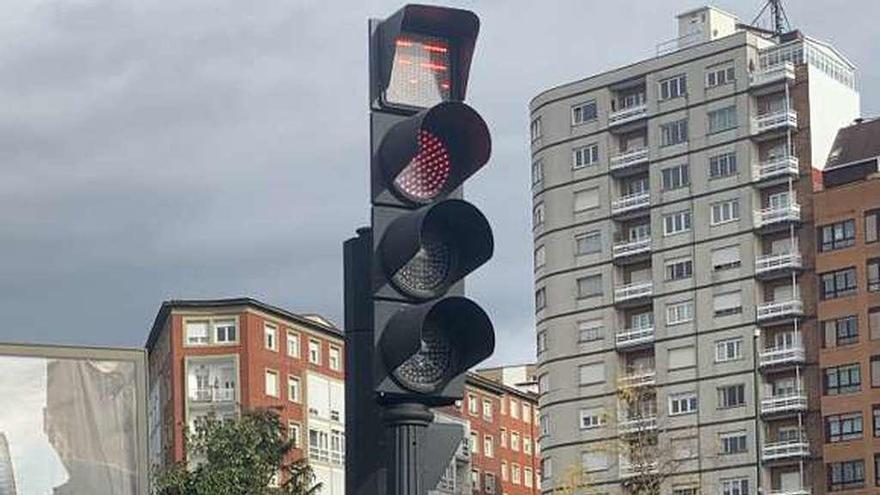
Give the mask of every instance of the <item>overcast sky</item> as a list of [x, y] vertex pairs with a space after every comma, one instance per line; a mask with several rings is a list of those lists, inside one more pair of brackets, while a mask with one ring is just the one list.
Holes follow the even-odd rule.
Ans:
[[[162, 299], [252, 296], [298, 312], [316, 312], [342, 323], [341, 242], [367, 221], [367, 98], [366, 19], [391, 14], [400, 4], [388, 1], [204, 0], [4, 0], [0, 20], [0, 312], [0, 341], [12, 341], [141, 346]], [[496, 256], [470, 279], [469, 293], [492, 314], [499, 337], [494, 364], [534, 359], [527, 103], [532, 96], [551, 86], [652, 56], [656, 44], [675, 36], [674, 14], [702, 4], [699, 0], [547, 2], [499, 0], [449, 3], [475, 10], [483, 20], [469, 85], [468, 101], [484, 115], [494, 135], [491, 164], [469, 183], [467, 197], [486, 212], [496, 233]], [[791, 0], [787, 2], [791, 23], [809, 34], [832, 42], [858, 66], [865, 115], [878, 114], [880, 73], [880, 39], [873, 22], [880, 16], [880, 2], [869, 0]], [[764, 0], [723, 1], [715, 3], [750, 22]]]

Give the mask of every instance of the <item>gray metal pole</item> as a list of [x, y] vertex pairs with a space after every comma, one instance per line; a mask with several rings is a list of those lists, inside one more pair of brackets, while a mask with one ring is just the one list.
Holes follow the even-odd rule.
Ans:
[[389, 451], [387, 489], [389, 495], [420, 495], [424, 493], [420, 459], [423, 454], [421, 442], [424, 437], [424, 433], [433, 420], [434, 415], [426, 405], [415, 403], [400, 403], [386, 406], [383, 418], [387, 428]]

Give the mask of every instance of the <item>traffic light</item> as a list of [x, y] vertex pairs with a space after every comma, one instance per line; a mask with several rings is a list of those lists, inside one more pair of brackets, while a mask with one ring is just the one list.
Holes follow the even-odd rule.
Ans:
[[375, 390], [384, 402], [411, 401], [433, 406], [450, 404], [462, 398], [465, 372], [494, 351], [494, 332], [489, 317], [477, 304], [463, 296], [463, 278], [490, 259], [493, 251], [493, 237], [488, 221], [476, 207], [461, 198], [461, 185], [487, 163], [492, 148], [487, 125], [476, 111], [462, 102], [479, 22], [472, 12], [431, 6], [409, 5], [375, 27], [372, 57], [376, 98], [371, 105], [372, 154], [371, 161], [372, 201], [374, 342], [377, 350], [374, 356]]

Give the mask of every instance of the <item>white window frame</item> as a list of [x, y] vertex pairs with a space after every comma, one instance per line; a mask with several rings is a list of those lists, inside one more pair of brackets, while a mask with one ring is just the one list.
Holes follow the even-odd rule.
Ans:
[[708, 68], [706, 74], [706, 87], [709, 88], [719, 87], [725, 85], [735, 82], [735, 67], [731, 62], [726, 64], [721, 64]]
[[[723, 153], [717, 154], [709, 157], [709, 164], [708, 171], [710, 180], [720, 179], [737, 175], [739, 166], [736, 151], [730, 151]], [[713, 174], [713, 167], [718, 170], [719, 174]]]
[[[605, 416], [600, 408], [590, 408], [588, 409], [581, 409], [579, 412], [579, 429], [584, 430], [600, 428], [605, 425]], [[595, 414], [597, 410], [599, 414]]]
[[482, 403], [482, 414], [483, 418], [491, 420], [493, 416], [493, 412], [492, 403], [490, 399], [483, 398]]
[[[322, 364], [322, 356], [321, 341], [316, 339], [310, 338], [309, 341], [309, 361], [311, 364], [320, 365]], [[312, 344], [316, 344], [315, 348]]]
[[[598, 106], [595, 99], [591, 99], [572, 106], [571, 111], [571, 121], [573, 126], [575, 126], [594, 121], [598, 118]], [[593, 106], [593, 117], [586, 119], [584, 117], [585, 113], [583, 109], [590, 106]]]
[[[693, 259], [689, 257], [683, 257], [669, 260], [664, 263], [664, 270], [665, 280], [669, 282], [684, 280], [692, 278], [694, 272]], [[679, 271], [683, 276], [675, 276]]]
[[483, 455], [488, 458], [494, 458], [494, 438], [490, 435], [483, 435]]
[[[672, 416], [684, 415], [697, 413], [699, 408], [698, 399], [696, 392], [684, 392], [670, 395], [668, 401], [669, 411], [669, 415]], [[677, 412], [675, 405], [679, 406]]]
[[[707, 112], [707, 133], [712, 134], [723, 132], [734, 129], [738, 126], [738, 118], [735, 104]], [[723, 115], [724, 119], [721, 118]], [[715, 124], [714, 129], [713, 124]]]
[[715, 226], [740, 221], [741, 210], [739, 198], [733, 198], [728, 200], [718, 202], [710, 204], [710, 225]]
[[689, 122], [687, 118], [685, 118], [663, 124], [660, 125], [661, 142], [660, 147], [672, 146], [687, 143], [689, 139]]
[[292, 330], [287, 330], [287, 356], [298, 359], [301, 358], [301, 345], [300, 334]]
[[264, 348], [273, 352], [277, 352], [278, 348], [278, 327], [274, 323], [270, 323], [266, 322], [264, 325]]
[[592, 143], [576, 147], [572, 151], [572, 168], [575, 170], [595, 165], [599, 162], [599, 152], [598, 143]]
[[300, 378], [294, 375], [288, 375], [288, 385], [287, 389], [288, 395], [288, 401], [296, 403], [302, 403], [302, 383]]
[[[578, 256], [594, 254], [602, 252], [601, 240], [602, 238], [600, 230], [592, 230], [585, 232], [579, 233], [575, 235], [575, 255]], [[585, 241], [584, 245], [587, 245], [585, 240], [592, 237], [598, 237], [599, 240], [598, 245], [598, 249], [594, 250], [586, 251], [581, 251], [581, 241]]]
[[721, 495], [748, 495], [749, 491], [749, 479], [741, 477], [737, 478], [721, 479]]
[[342, 351], [340, 347], [331, 344], [329, 347], [328, 356], [328, 364], [330, 369], [336, 371], [340, 371], [342, 368]]
[[[214, 339], [214, 343], [220, 345], [236, 344], [239, 340], [238, 335], [238, 325], [236, 319], [232, 318], [225, 318], [221, 319], [211, 319], [211, 330]], [[225, 329], [223, 339], [220, 338], [220, 328]], [[234, 338], [229, 339], [229, 330], [231, 327]]]
[[288, 421], [288, 439], [292, 441], [293, 448], [302, 449], [302, 439], [301, 435], [302, 431], [302, 426], [299, 422], [293, 421]]
[[542, 183], [544, 179], [544, 173], [543, 162], [540, 158], [532, 163], [532, 187], [536, 186]]
[[[715, 362], [720, 363], [740, 360], [743, 359], [743, 351], [744, 339], [741, 337], [735, 337], [716, 341], [715, 346]], [[728, 353], [733, 348], [733, 354]]]
[[475, 416], [479, 415], [479, 406], [480, 408], [478, 396], [475, 394], [469, 393], [468, 396], [468, 413]]
[[533, 215], [532, 219], [533, 223], [533, 228], [543, 225], [545, 221], [545, 207], [544, 202], [539, 202], [534, 206], [533, 211]]
[[658, 100], [665, 101], [686, 96], [687, 94], [687, 75], [683, 73], [662, 80], [658, 82]]
[[[264, 391], [265, 395], [272, 397], [278, 398], [280, 393], [280, 382], [279, 372], [276, 370], [268, 368], [264, 370]], [[274, 375], [274, 392], [269, 390], [269, 377]]]
[[[690, 210], [681, 210], [663, 216], [663, 233], [664, 237], [682, 234], [690, 231], [692, 227], [692, 214]], [[672, 229], [668, 228], [670, 227], [668, 220], [672, 221]]]
[[546, 250], [545, 245], [542, 244], [537, 247], [534, 252], [534, 270], [545, 266], [546, 262]]
[[687, 323], [693, 321], [694, 317], [694, 300], [688, 300], [668, 304], [666, 308], [666, 324], [669, 326]]

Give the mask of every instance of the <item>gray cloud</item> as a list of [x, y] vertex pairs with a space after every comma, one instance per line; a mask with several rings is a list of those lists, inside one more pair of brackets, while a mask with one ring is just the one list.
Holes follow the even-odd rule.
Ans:
[[[341, 323], [341, 242], [367, 220], [366, 18], [389, 14], [400, 5], [389, 1], [357, 2], [194, 0], [151, 2], [128, 0], [14, 0], [5, 3], [0, 26], [0, 101], [0, 171], [0, 310], [5, 318], [0, 340], [140, 346], [158, 305], [164, 298], [251, 295], [299, 312], [320, 312]], [[621, 1], [603, 4], [571, 0], [562, 2], [449, 2], [478, 12], [484, 21], [471, 77], [469, 101], [484, 114], [493, 131], [494, 151], [490, 166], [468, 185], [468, 197], [486, 211], [496, 231], [497, 252], [491, 263], [472, 277], [469, 292], [490, 310], [498, 327], [499, 343], [494, 362], [533, 360], [533, 329], [527, 100], [549, 86], [651, 56], [656, 43], [674, 36], [673, 14], [695, 5], [692, 1], [654, 2]], [[862, 23], [880, 13], [876, 2], [828, 1], [789, 5], [791, 19], [804, 31], [833, 42], [861, 68], [862, 88], [873, 88], [880, 79], [877, 66], [878, 35]], [[722, 5], [749, 20], [761, 4], [756, 0]], [[865, 114], [876, 114], [880, 101], [871, 93], [862, 95]]]

